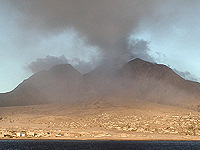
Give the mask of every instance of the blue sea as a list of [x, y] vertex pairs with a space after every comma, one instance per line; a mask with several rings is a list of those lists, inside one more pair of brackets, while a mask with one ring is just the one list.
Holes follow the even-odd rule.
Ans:
[[87, 141], [64, 140], [63, 140], [0, 140], [0, 149], [2, 150], [6, 149], [11, 150], [41, 150], [45, 149], [56, 150], [65, 150], [63, 149], [70, 150], [121, 150], [199, 150], [200, 148], [200, 141], [95, 141], [91, 140]]

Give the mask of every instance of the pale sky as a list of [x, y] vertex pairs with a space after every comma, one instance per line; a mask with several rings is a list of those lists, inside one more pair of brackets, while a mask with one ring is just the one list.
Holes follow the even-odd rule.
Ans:
[[[115, 55], [117, 57], [128, 54], [131, 59], [128, 53], [133, 52], [133, 57], [140, 57], [144, 60], [148, 55], [158, 63], [169, 65], [173, 69], [175, 69], [186, 76], [186, 78], [200, 81], [200, 1], [196, 0], [186, 1], [182, 0], [164, 1], [151, 0], [148, 2], [136, 0], [126, 0], [127, 4], [122, 5], [124, 0], [109, 1], [99, 0], [90, 3], [90, 0], [66, 1], [58, 0], [56, 4], [51, 0], [20, 0], [16, 1], [8, 0], [0, 0], [0, 89], [0, 93], [11, 91], [25, 79], [29, 77], [34, 73], [27, 67], [39, 58], [45, 59], [47, 55], [60, 59], [63, 54], [69, 64], [76, 61], [76, 59], [87, 64], [95, 62], [100, 59], [104, 60], [104, 56]], [[149, 42], [150, 51], [140, 50], [143, 54], [137, 55], [134, 50], [124, 50], [119, 41], [128, 37], [135, 38]]]

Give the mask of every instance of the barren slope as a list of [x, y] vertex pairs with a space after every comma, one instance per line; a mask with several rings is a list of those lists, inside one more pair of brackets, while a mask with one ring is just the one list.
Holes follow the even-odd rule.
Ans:
[[23, 81], [17, 88], [10, 92], [9, 93], [1, 94], [0, 101], [0, 106], [15, 106], [39, 104], [57, 102], [61, 102], [75, 100], [82, 98], [88, 94], [92, 91], [92, 86], [83, 78], [81, 73], [74, 69], [71, 65], [67, 64], [62, 64], [64, 65], [58, 65], [53, 67], [48, 71], [41, 71], [35, 74], [26, 80]]

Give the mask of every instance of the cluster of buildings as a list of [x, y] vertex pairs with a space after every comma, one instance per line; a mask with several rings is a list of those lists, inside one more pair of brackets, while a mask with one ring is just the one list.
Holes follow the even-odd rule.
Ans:
[[99, 131], [83, 132], [84, 131], [75, 132], [60, 130], [48, 130], [50, 131], [40, 129], [36, 129], [32, 131], [29, 130], [25, 131], [26, 130], [17, 131], [10, 129], [6, 129], [4, 128], [0, 130], [0, 139], [17, 138], [23, 138], [21, 139], [30, 138], [57, 138], [61, 137], [66, 138], [78, 138], [80, 137], [85, 138], [83, 137], [90, 138], [106, 137], [110, 137], [112, 135], [108, 133], [103, 131]]
[[105, 128], [107, 130], [115, 130], [131, 132], [147, 133], [166, 134], [187, 135], [200, 136], [200, 116], [196, 115], [192, 115], [191, 113], [183, 116], [179, 115], [170, 115], [146, 117], [144, 116], [134, 116], [136, 115], [128, 116], [118, 116], [112, 117], [112, 115], [103, 115], [101, 123], [101, 126]]
[[111, 114], [104, 113], [99, 115], [94, 115], [91, 117], [79, 118], [76, 120], [69, 120], [58, 122], [54, 122], [52, 121], [44, 123], [46, 127], [42, 129], [40, 128], [21, 128], [17, 127], [1, 128], [0, 126], [0, 138], [30, 138], [63, 137], [70, 138], [85, 137], [89, 138], [96, 137], [109, 137], [114, 136], [109, 133], [116, 133], [117, 136], [122, 137], [126, 137], [129, 135], [134, 135], [135, 133], [164, 134], [185, 135], [200, 136], [200, 116], [196, 115], [189, 114], [185, 115], [173, 115], [153, 116], [149, 117], [145, 116], [129, 115], [125, 115]]

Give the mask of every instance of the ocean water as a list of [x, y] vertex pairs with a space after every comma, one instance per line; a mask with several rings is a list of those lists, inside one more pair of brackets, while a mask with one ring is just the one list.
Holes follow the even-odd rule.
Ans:
[[41, 150], [45, 149], [56, 150], [64, 150], [62, 149], [71, 150], [101, 150], [199, 150], [200, 148], [200, 141], [95, 141], [91, 140], [87, 141], [64, 140], [63, 140], [0, 140], [0, 149], [5, 150], [3, 149], [14, 150]]

